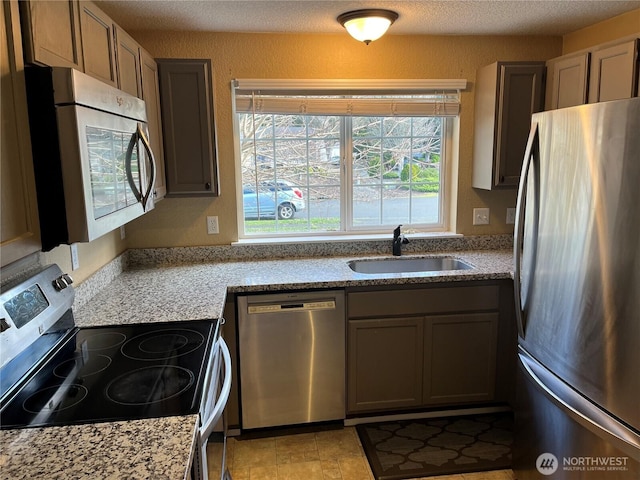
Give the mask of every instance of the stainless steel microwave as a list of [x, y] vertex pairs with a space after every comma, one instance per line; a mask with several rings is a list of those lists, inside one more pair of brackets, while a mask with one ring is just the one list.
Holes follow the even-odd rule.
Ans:
[[74, 69], [59, 67], [28, 67], [25, 72], [34, 165], [43, 250], [47, 251], [61, 244], [91, 241], [140, 216], [154, 207], [155, 163], [148, 139], [145, 102]]

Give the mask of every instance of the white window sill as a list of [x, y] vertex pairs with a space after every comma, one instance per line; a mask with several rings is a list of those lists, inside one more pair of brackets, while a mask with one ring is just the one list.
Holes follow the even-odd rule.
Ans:
[[[377, 241], [387, 241], [393, 238], [392, 231], [387, 234], [364, 234], [342, 235], [307, 236], [299, 237], [295, 236], [266, 238], [244, 238], [232, 243], [232, 245], [264, 245], [287, 244], [315, 243], [338, 242]], [[430, 232], [428, 233], [410, 233], [404, 234], [407, 239], [437, 239], [462, 238], [464, 235], [451, 232]]]

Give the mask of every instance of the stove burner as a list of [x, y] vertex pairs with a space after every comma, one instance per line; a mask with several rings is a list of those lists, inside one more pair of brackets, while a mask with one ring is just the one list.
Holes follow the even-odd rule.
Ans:
[[127, 339], [125, 334], [117, 332], [107, 332], [92, 335], [86, 338], [83, 343], [89, 351], [109, 349], [110, 348], [115, 347], [123, 343]]
[[77, 384], [65, 384], [57, 386], [49, 387], [37, 391], [24, 400], [23, 405], [24, 410], [34, 414], [58, 412], [72, 407], [81, 402], [88, 395], [88, 390], [84, 386]]
[[112, 360], [108, 356], [96, 354], [85, 361], [81, 355], [58, 364], [53, 371], [53, 374], [60, 378], [66, 378], [72, 374], [75, 376], [86, 377], [100, 372], [106, 369], [111, 364]]
[[141, 352], [153, 354], [163, 354], [171, 352], [174, 350], [178, 350], [183, 347], [188, 343], [188, 339], [184, 335], [172, 334], [164, 334], [140, 341], [139, 346]]
[[194, 330], [181, 328], [179, 329], [170, 329], [145, 333], [137, 336], [127, 341], [121, 348], [122, 353], [129, 358], [137, 360], [157, 360], [173, 358], [188, 354], [194, 351], [204, 344], [205, 340], [204, 336], [200, 333]]
[[184, 368], [176, 366], [152, 366], [131, 371], [113, 380], [106, 388], [106, 394], [108, 398], [117, 403], [125, 405], [145, 405], [160, 402], [180, 394], [190, 388], [195, 380], [192, 372]]

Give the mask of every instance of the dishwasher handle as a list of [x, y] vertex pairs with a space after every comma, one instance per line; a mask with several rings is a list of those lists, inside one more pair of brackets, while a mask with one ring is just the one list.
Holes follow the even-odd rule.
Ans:
[[336, 307], [336, 302], [333, 298], [327, 300], [294, 302], [280, 302], [248, 305], [247, 310], [248, 314], [254, 315], [261, 314], [266, 314], [282, 312], [296, 312], [307, 311], [334, 310]]

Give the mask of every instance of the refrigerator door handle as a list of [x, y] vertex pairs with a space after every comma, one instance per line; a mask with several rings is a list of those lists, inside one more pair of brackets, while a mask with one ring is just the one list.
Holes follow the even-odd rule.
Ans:
[[528, 355], [521, 350], [518, 354], [519, 361], [531, 379], [545, 394], [549, 398], [571, 418], [585, 428], [613, 445], [621, 451], [627, 454], [636, 461], [640, 461], [640, 436], [625, 425], [621, 423], [585, 398], [544, 368]]
[[531, 128], [525, 151], [518, 192], [516, 210], [516, 216], [514, 232], [514, 289], [516, 312], [517, 327], [519, 336], [524, 339], [524, 315], [522, 307], [521, 280], [521, 269], [522, 251], [524, 232], [524, 218], [527, 188], [529, 177], [530, 168], [533, 161], [539, 161], [539, 128], [537, 122], [533, 122]]

